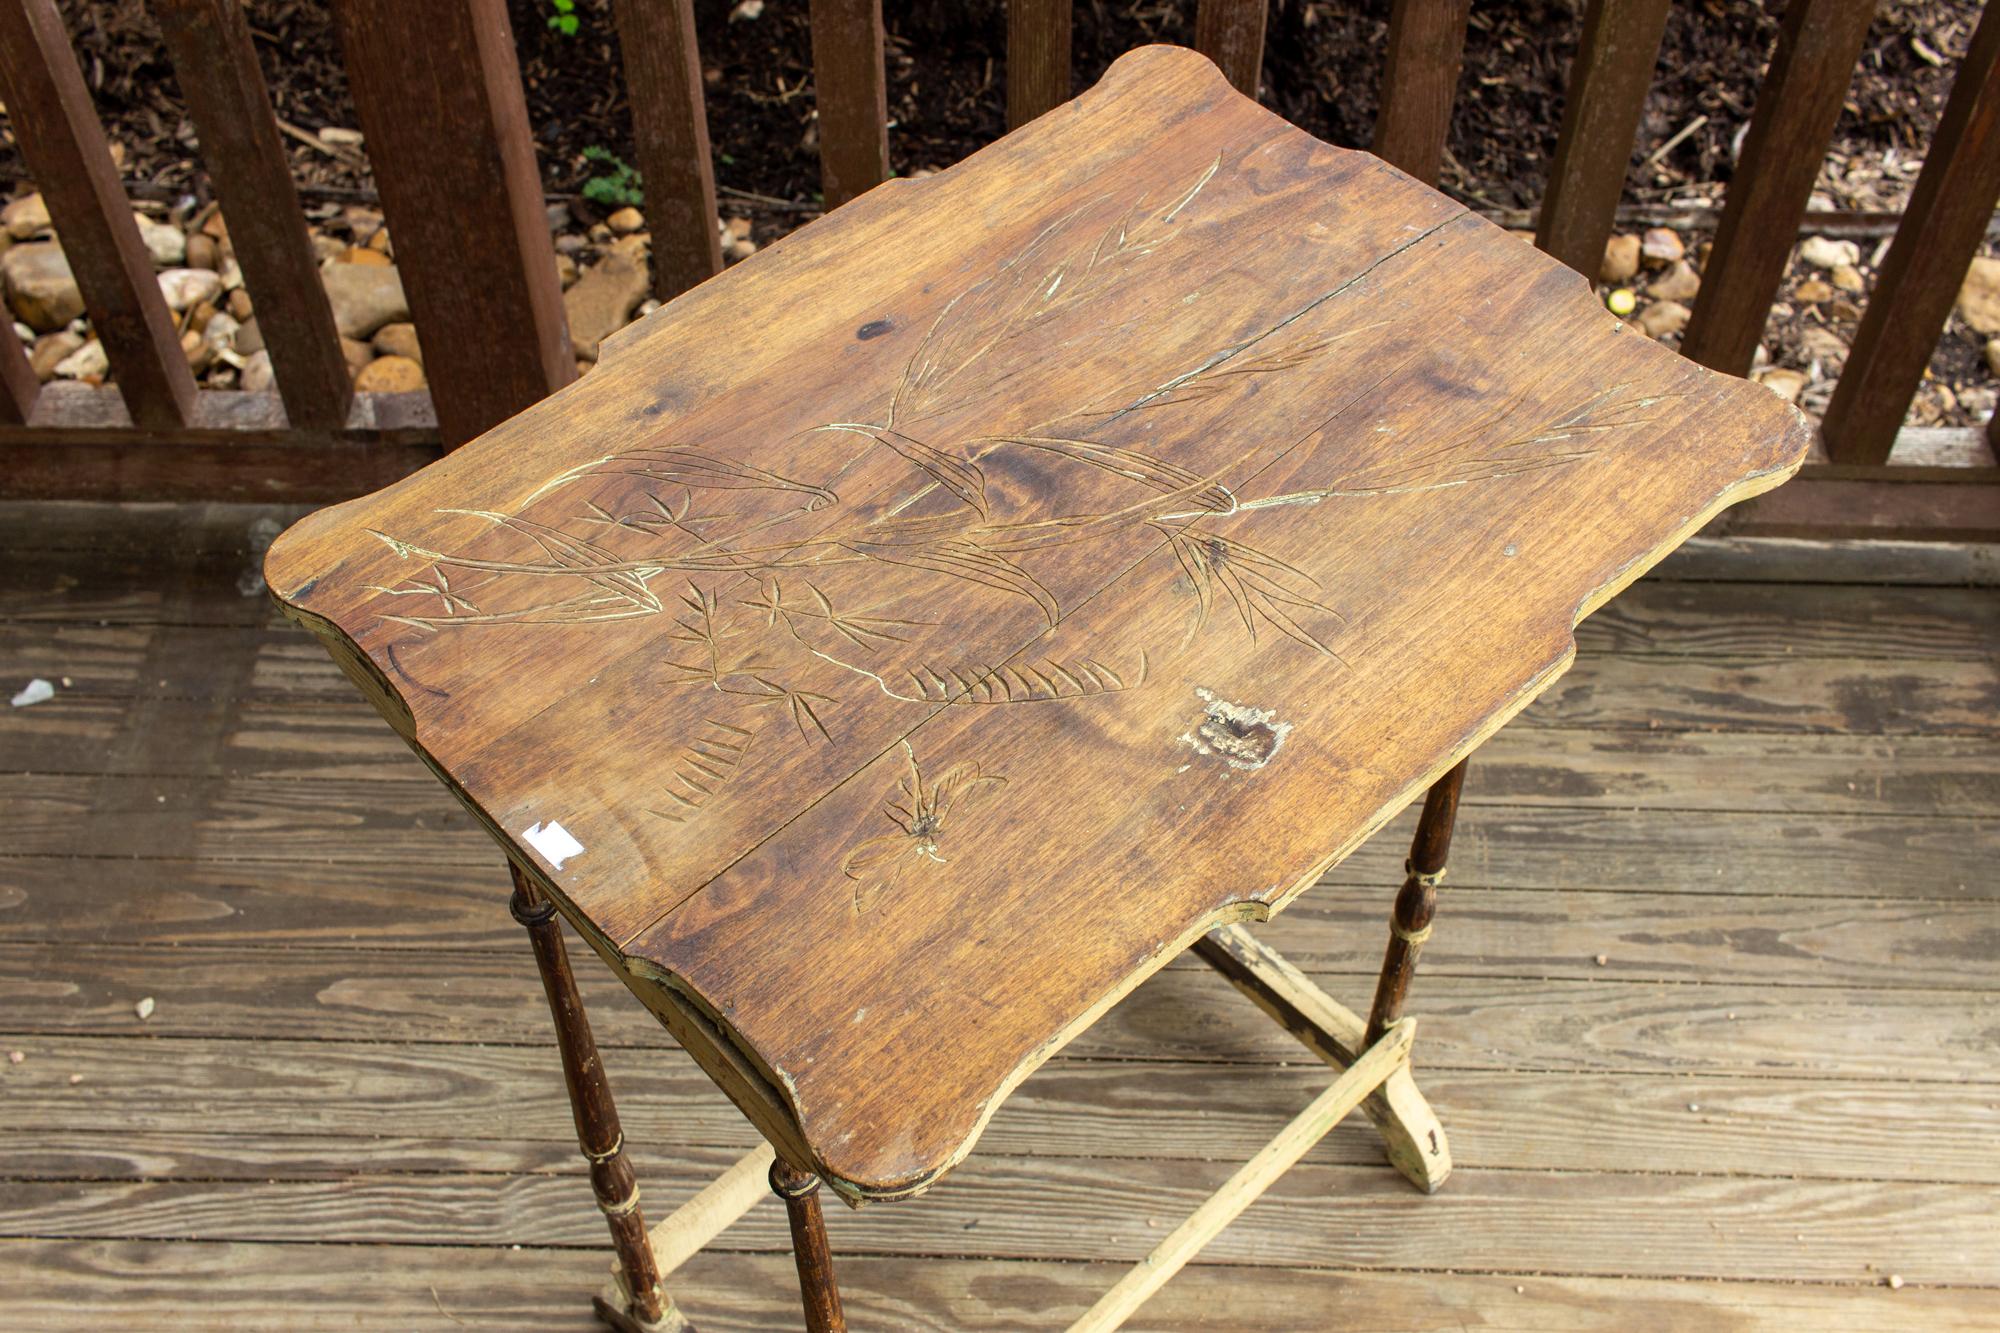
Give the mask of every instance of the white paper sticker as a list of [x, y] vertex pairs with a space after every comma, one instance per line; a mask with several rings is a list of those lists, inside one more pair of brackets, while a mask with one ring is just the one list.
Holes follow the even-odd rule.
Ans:
[[537, 823], [522, 834], [523, 838], [557, 870], [562, 869], [566, 859], [582, 854], [585, 849], [557, 820], [545, 824]]

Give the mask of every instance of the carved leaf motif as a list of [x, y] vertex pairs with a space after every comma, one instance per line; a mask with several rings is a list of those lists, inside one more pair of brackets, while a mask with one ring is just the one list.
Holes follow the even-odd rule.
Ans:
[[689, 446], [668, 445], [621, 452], [564, 472], [543, 485], [524, 503], [529, 506], [553, 491], [581, 479], [601, 475], [633, 475], [700, 490], [769, 490], [795, 493], [803, 497], [809, 510], [832, 505], [839, 499], [831, 489], [779, 475], [738, 460], [716, 456]]
[[1003, 778], [982, 774], [975, 763], [959, 763], [948, 768], [938, 779], [931, 796], [932, 815], [941, 825], [956, 805], [963, 801], [968, 805], [976, 802], [980, 795], [989, 793], [1005, 783]]
[[1177, 235], [1174, 223], [1220, 169], [1219, 158], [1177, 191], [1155, 202], [1142, 198], [1121, 210], [1109, 199], [1092, 200], [1052, 223], [992, 275], [968, 289], [944, 308], [911, 361], [890, 405], [889, 425], [908, 429], [947, 408], [956, 411], [991, 404], [1019, 368], [999, 352], [1009, 342], [1085, 300], [1105, 292]]
[[907, 832], [871, 837], [855, 847], [843, 862], [843, 873], [850, 878], [863, 878], [870, 872], [916, 850], [916, 845]]
[[[1197, 597], [1196, 630], [1207, 623], [1219, 585], [1236, 610], [1242, 625], [1254, 643], [1261, 622], [1299, 643], [1335, 658], [1340, 656], [1326, 641], [1346, 618], [1318, 598], [1319, 585], [1310, 575], [1249, 545], [1193, 526], [1170, 529], [1171, 547]], [[1314, 620], [1324, 620], [1325, 628], [1316, 634], [1311, 627]]]
[[705, 719], [694, 738], [682, 748], [664, 790], [670, 805], [652, 812], [673, 822], [684, 822], [716, 796], [739, 771], [756, 732], [716, 718]]
[[852, 548], [885, 563], [909, 566], [947, 575], [1025, 597], [1037, 603], [1051, 626], [1058, 621], [1061, 609], [1053, 594], [1034, 576], [1003, 553], [986, 548], [974, 540], [948, 539], [917, 546], [901, 546], [854, 543]]

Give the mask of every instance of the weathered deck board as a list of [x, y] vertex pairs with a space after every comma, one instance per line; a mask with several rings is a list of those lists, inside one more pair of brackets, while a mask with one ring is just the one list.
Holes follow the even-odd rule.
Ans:
[[[2000, 937], [2000, 904], [1991, 895], [1954, 900], [1816, 897], [1763, 893], [1743, 883], [1668, 885], [1665, 891], [1490, 887], [1469, 873], [1456, 876], [1444, 900], [1453, 926], [1427, 954], [1426, 976], [1532, 978], [1613, 983], [1711, 980], [1718, 970], [1784, 985], [1907, 988], [1919, 979], [1924, 987], [2000, 992], [1992, 957]], [[275, 947], [328, 951], [410, 947], [407, 933], [423, 922], [454, 949], [499, 952], [506, 970], [518, 948], [488, 864], [474, 869], [470, 883], [443, 902], [429, 882], [383, 888], [379, 869], [256, 864], [208, 868], [217, 888], [206, 891], [187, 882], [184, 866], [159, 862], [75, 862], [53, 859], [0, 862], [0, 950], [12, 945], [213, 947], [217, 965], [257, 966], [257, 950]], [[1392, 872], [1384, 865], [1381, 881], [1328, 884], [1258, 931], [1301, 968], [1333, 975], [1365, 974], [1373, 967], [1380, 892]], [[126, 916], [107, 931], [96, 914], [123, 906]], [[1712, 889], [1706, 902], [1689, 895]]]
[[[2000, 992], [1766, 985], [1745, 969], [1695, 988], [1681, 983], [1578, 981], [1455, 976], [1439, 968], [1425, 974], [1416, 994], [1425, 1025], [1424, 1068], [1668, 1071], [1905, 1079], [2000, 1086], [1989, 1063], [2000, 1022]], [[527, 960], [495, 954], [468, 954], [444, 970], [405, 955], [366, 950], [147, 949], [68, 945], [0, 947], [0, 1004], [21, 1033], [538, 1043], [546, 1023]], [[1202, 968], [1169, 966], [1066, 1048], [1081, 1058], [1279, 1063], [1298, 1059], [1296, 1045]], [[658, 1047], [666, 1039], [608, 975], [579, 978], [603, 1047]], [[1372, 984], [1372, 967], [1312, 975], [1332, 993], [1364, 995]], [[159, 1009], [141, 1028], [131, 1011], [141, 995], [154, 995]]]
[[[414, 825], [399, 837], [373, 827], [368, 838], [323, 855], [240, 855], [228, 839], [207, 850], [138, 858], [0, 855], [0, 942], [308, 945], [419, 948], [418, 932], [441, 948], [518, 950], [517, 929], [505, 912], [504, 877], [485, 837], [461, 824], [441, 825], [455, 810], [439, 793], [439, 804], [422, 811], [436, 832]], [[1583, 893], [1666, 894], [1663, 910], [1682, 900], [1686, 928], [1697, 930], [1719, 903], [1686, 899], [1738, 898], [1731, 913], [1755, 912], [1758, 902], [1827, 899], [1834, 914], [1854, 903], [1987, 904], [2000, 895], [2000, 879], [1978, 868], [2000, 862], [2000, 821], [1939, 821], [1916, 816], [1786, 817], [1732, 813], [1472, 807], [1462, 819], [1447, 911], [1476, 910], [1460, 890], [1550, 892], [1567, 899]], [[1408, 812], [1326, 877], [1331, 890], [1309, 894], [1272, 928], [1284, 948], [1341, 948], [1339, 939], [1309, 940], [1295, 933], [1322, 915], [1347, 922], [1381, 913], [1377, 895], [1398, 881], [1414, 815]], [[1471, 950], [1441, 933], [1437, 950]], [[1618, 945], [1620, 969], [1635, 962], [1630, 945]], [[1597, 918], [1576, 902], [1581, 928]], [[1349, 943], [1361, 954], [1373, 948], [1372, 940]], [[1895, 908], [1856, 909], [1871, 917]]]
[[[310, 1310], [316, 1327], [448, 1330], [485, 1320], [584, 1333], [600, 1325], [561, 1296], [602, 1280], [596, 1255], [532, 1245], [514, 1251], [437, 1246], [397, 1247], [392, 1264], [379, 1264], [380, 1247], [238, 1243], [154, 1245], [137, 1241], [0, 1241], [0, 1275], [25, 1318], [58, 1323], [73, 1316], [78, 1291], [88, 1292], [108, 1319], [135, 1319], [157, 1329], [266, 1330], [274, 1309]], [[1193, 1264], [1147, 1305], [1143, 1327], [1167, 1332], [1217, 1329], [1217, 1307], [1228, 1305], [1235, 1328], [1281, 1330], [1305, 1311], [1338, 1309], [1358, 1327], [1622, 1330], [1787, 1330], [1809, 1327], [1835, 1333], [1908, 1325], [1945, 1331], [1983, 1329], [1989, 1292], [1910, 1287], [1894, 1292], [1867, 1278], [1827, 1285], [1632, 1280], [1482, 1273], [1421, 1275], [1264, 1267], [1249, 1273], [1226, 1264]], [[1059, 1327], [1116, 1278], [1122, 1266], [1098, 1263], [880, 1258], [861, 1255], [842, 1262], [843, 1299], [855, 1327], [945, 1332]], [[701, 1255], [674, 1276], [679, 1302], [716, 1333], [793, 1329], [798, 1318], [788, 1255], [722, 1252]]]
[[[2000, 1094], [1990, 1073], [2000, 1024], [2000, 747], [1992, 714], [2000, 602], [1979, 589], [1647, 581], [1584, 623], [1575, 669], [1477, 763], [1435, 936], [1411, 1003], [1425, 1023], [1419, 1075], [1452, 1133], [1458, 1173], [1430, 1200], [1382, 1169], [1366, 1127], [1345, 1125], [1145, 1310], [1148, 1329], [1293, 1329], [1332, 1310], [1355, 1327], [1971, 1329], [1993, 1323]], [[0, 1045], [27, 1057], [0, 1072], [0, 1323], [41, 1327], [264, 1328], [288, 1312], [305, 1328], [591, 1327], [584, 1299], [607, 1262], [574, 1149], [546, 1020], [492, 846], [309, 646], [238, 591], [257, 510], [0, 510], [0, 679], [72, 677], [57, 702], [0, 713], [0, 795], [18, 835], [0, 854]], [[1010, 1099], [966, 1166], [925, 1201], [828, 1218], [855, 1327], [1018, 1330], [1072, 1318], [1201, 1193], [1324, 1085], [1325, 1072], [1204, 968], [1176, 964], [1148, 983]], [[682, 1199], [750, 1139], [742, 1119], [613, 980], [594, 966], [582, 973], [651, 1208]], [[1412, 818], [1407, 812], [1262, 933], [1343, 1000], [1365, 997]], [[797, 1326], [777, 1210], [763, 1206], [674, 1278], [680, 1305], [712, 1331]], [[450, 951], [442, 970], [413, 943]]]
[[[224, 1039], [0, 1036], [26, 1052], [37, 1069], [9, 1091], [8, 1175], [25, 1179], [304, 1179], [369, 1174], [577, 1174], [567, 1106], [547, 1047]], [[1449, 1069], [1427, 1061], [1422, 1074], [1427, 1096], [1448, 1108], [1456, 1169], [1601, 1171], [2000, 1183], [2000, 1161], [1988, 1148], [2000, 1125], [2000, 1104], [1942, 1097], [1935, 1085], [1856, 1085], [1822, 1079], [1650, 1073], [1577, 1073], [1557, 1080], [1539, 1072]], [[996, 1115], [975, 1156], [1241, 1161], [1325, 1086], [1325, 1074], [1300, 1062], [1245, 1070], [1160, 1060], [1096, 1061], [1060, 1055]], [[642, 1157], [684, 1148], [748, 1149], [756, 1135], [679, 1050], [621, 1052], [614, 1069], [627, 1137]], [[1311, 1160], [1363, 1166], [1382, 1160], [1378, 1137], [1357, 1121], [1325, 1138]], [[287, 1133], [248, 1140], [216, 1129], [218, 1114], [235, 1121], [283, 1117]], [[677, 1200], [702, 1181], [667, 1172], [651, 1192]]]
[[[1428, 1198], [1379, 1165], [1328, 1165], [1309, 1160], [1294, 1168], [1255, 1205], [1256, 1224], [1226, 1229], [1203, 1254], [1214, 1263], [1411, 1270], [1476, 1268], [1518, 1274], [1566, 1270], [1584, 1275], [1838, 1281], [1854, 1278], [1852, 1254], [1864, 1248], [1911, 1281], [1990, 1286], [2000, 1271], [2000, 1232], [1991, 1226], [1992, 1189], [1983, 1186], [1636, 1174], [1481, 1171]], [[551, 1176], [372, 1176], [354, 1173], [337, 1180], [267, 1181], [255, 1190], [207, 1180], [0, 1182], [0, 1203], [13, 1229], [40, 1236], [357, 1243], [503, 1245], [526, 1233], [545, 1243], [591, 1247], [602, 1223], [574, 1203], [578, 1180]], [[868, 1208], [827, 1218], [835, 1253], [1136, 1261], [1230, 1172], [1230, 1164], [1045, 1158], [1028, 1161], [990, 1155], [968, 1162], [938, 1187], [929, 1210]], [[786, 1242], [781, 1212], [757, 1207], [723, 1236], [720, 1248], [778, 1249]], [[638, 1168], [713, 1178], [734, 1159], [727, 1149], [637, 1155]]]

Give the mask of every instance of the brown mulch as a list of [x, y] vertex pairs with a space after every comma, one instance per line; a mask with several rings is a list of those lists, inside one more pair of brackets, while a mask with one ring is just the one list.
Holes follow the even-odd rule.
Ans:
[[[1562, 90], [1581, 24], [1579, 0], [1517, 0], [1474, 7], [1443, 184], [1469, 203], [1530, 209], [1540, 196], [1560, 117]], [[1628, 201], [1649, 202], [1711, 193], [1731, 174], [1732, 142], [1749, 115], [1783, 5], [1701, 0], [1674, 5], [1627, 185]], [[695, 0], [719, 182], [731, 189], [798, 202], [811, 202], [817, 187], [807, 6], [799, 0], [767, 0], [757, 18], [731, 20], [736, 0]], [[1001, 0], [893, 0], [887, 8], [894, 166], [902, 172], [947, 166], [1002, 132], [1006, 14]], [[582, 155], [592, 145], [632, 158], [630, 127], [609, 0], [578, 0], [579, 31], [567, 36], [548, 26], [549, 0], [508, 0], [548, 187], [572, 194], [598, 169]], [[1920, 157], [1980, 8], [1976, 0], [1890, 0], [1876, 19], [1834, 141], [1835, 183], [1852, 157]], [[127, 177], [174, 193], [205, 188], [192, 133], [144, 0], [61, 0], [88, 81], [110, 132], [127, 146]], [[1372, 131], [1390, 0], [1275, 0], [1270, 21], [1262, 100], [1292, 121], [1338, 145], [1365, 146]], [[356, 125], [326, 0], [251, 0], [250, 14], [280, 117], [305, 130]], [[1118, 53], [1142, 42], [1190, 40], [1194, 0], [1090, 0], [1074, 13], [1076, 84], [1087, 87]], [[365, 190], [365, 172], [295, 141], [295, 169], [307, 185]], [[1907, 182], [1882, 190], [1834, 187], [1833, 202], [1844, 208], [1898, 208]], [[1650, 169], [1638, 165], [1654, 148], [1701, 115], [1708, 121]], [[21, 177], [10, 139], [0, 146], [0, 182]]]

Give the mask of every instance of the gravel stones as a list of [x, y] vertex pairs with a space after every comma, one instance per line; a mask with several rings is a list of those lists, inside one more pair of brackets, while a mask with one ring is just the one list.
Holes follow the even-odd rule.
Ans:
[[84, 302], [72, 270], [59, 244], [52, 240], [16, 244], [0, 256], [0, 276], [4, 276], [10, 311], [36, 332], [54, 332], [84, 314]]
[[1600, 281], [1615, 284], [1625, 284], [1639, 272], [1641, 241], [1637, 235], [1613, 235], [1607, 242], [1599, 273]]
[[562, 296], [575, 353], [584, 360], [595, 361], [601, 340], [625, 325], [651, 286], [647, 263], [636, 247], [608, 252], [600, 262], [584, 272]]
[[1966, 325], [1979, 334], [1990, 335], [2000, 334], [2000, 259], [1975, 258], [1961, 286], [1956, 303], [1957, 312]]
[[1641, 259], [1648, 268], [1666, 268], [1683, 259], [1686, 253], [1685, 245], [1677, 232], [1664, 226], [1647, 229], [1641, 240]]
[[339, 333], [346, 338], [368, 339], [386, 324], [409, 320], [409, 307], [396, 267], [356, 264], [334, 264], [321, 270], [321, 276]]
[[1859, 248], [1855, 242], [1848, 240], [1836, 240], [1821, 236], [1814, 236], [1806, 239], [1800, 246], [1799, 257], [1803, 262], [1814, 267], [1829, 270], [1839, 266], [1853, 266], [1858, 264], [1860, 259]]

